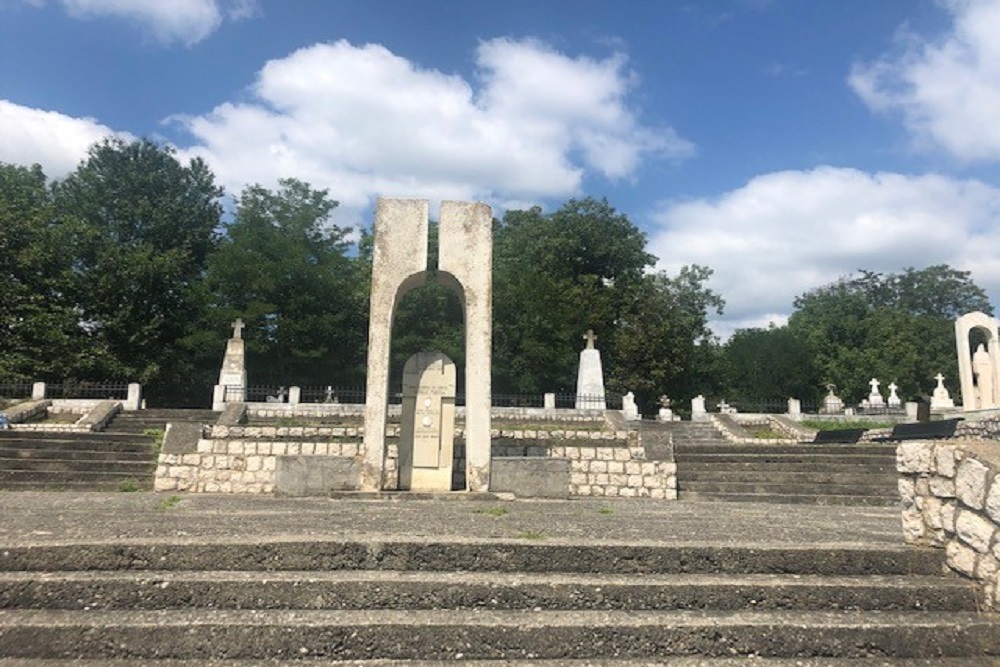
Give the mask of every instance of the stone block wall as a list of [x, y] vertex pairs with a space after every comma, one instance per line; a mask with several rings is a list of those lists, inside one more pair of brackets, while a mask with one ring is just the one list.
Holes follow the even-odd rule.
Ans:
[[904, 537], [909, 544], [944, 548], [947, 567], [965, 577], [975, 580], [981, 588], [984, 606], [1000, 612], [1000, 449], [995, 443], [959, 441], [917, 441], [901, 443], [897, 449], [897, 469], [900, 473], [899, 486], [903, 506], [902, 513]]
[[[160, 453], [155, 480], [155, 490], [221, 493], [273, 493], [278, 457], [359, 457], [362, 453], [363, 427], [278, 427], [222, 426], [217, 424], [206, 428], [194, 453]], [[514, 431], [505, 429], [493, 431], [492, 455], [496, 457], [543, 457], [567, 459], [570, 463], [570, 495], [677, 499], [676, 464], [666, 461], [647, 461], [637, 432], [569, 430], [547, 431]], [[394, 489], [398, 478], [398, 443], [388, 443], [384, 488]], [[456, 429], [455, 467], [459, 476], [464, 468], [464, 433]], [[398, 439], [398, 427], [389, 426], [386, 436]]]

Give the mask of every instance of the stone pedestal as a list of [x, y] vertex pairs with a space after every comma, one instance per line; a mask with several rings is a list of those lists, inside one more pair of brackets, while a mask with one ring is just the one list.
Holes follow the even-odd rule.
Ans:
[[451, 490], [453, 451], [456, 382], [455, 365], [448, 357], [438, 352], [420, 352], [410, 358], [404, 367], [401, 429], [399, 451], [399, 489], [404, 490], [445, 492]]
[[213, 392], [213, 410], [220, 411], [224, 409], [225, 402], [231, 402], [238, 396], [238, 402], [244, 402], [247, 384], [247, 376], [245, 366], [245, 345], [241, 335], [244, 324], [240, 318], [233, 323], [234, 330], [233, 337], [227, 341], [225, 354], [217, 385]]

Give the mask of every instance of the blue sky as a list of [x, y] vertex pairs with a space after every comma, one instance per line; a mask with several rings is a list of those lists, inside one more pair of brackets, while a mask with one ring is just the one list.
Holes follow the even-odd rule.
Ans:
[[72, 171], [90, 144], [108, 134], [153, 137], [177, 146], [181, 157], [203, 156], [231, 195], [253, 181], [270, 186], [291, 175], [328, 190], [341, 204], [333, 221], [350, 227], [369, 223], [376, 196], [487, 200], [496, 211], [537, 204], [551, 210], [575, 195], [604, 196], [645, 231], [664, 271], [697, 262], [715, 269], [712, 285], [727, 301], [726, 313], [714, 326], [723, 337], [735, 328], [785, 321], [795, 296], [860, 268], [884, 271], [942, 263], [969, 270], [996, 303], [1000, 283], [1000, 0], [172, 0], [0, 0], [0, 162], [42, 165], [53, 179]]

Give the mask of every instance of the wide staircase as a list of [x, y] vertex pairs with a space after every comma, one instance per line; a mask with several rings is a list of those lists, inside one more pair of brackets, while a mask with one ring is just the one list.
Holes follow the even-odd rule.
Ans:
[[127, 491], [152, 490], [155, 471], [158, 433], [162, 433], [168, 422], [189, 421], [212, 423], [217, 413], [201, 410], [144, 410], [119, 413], [103, 432], [80, 433], [0, 430], [0, 490], [34, 490]]
[[1000, 657], [1000, 616], [978, 613], [973, 589], [965, 582], [942, 575], [940, 551], [893, 547], [615, 545], [486, 540], [427, 540], [401, 538], [352, 541], [260, 541], [248, 544], [167, 543], [4, 546], [0, 569], [0, 665], [258, 665], [348, 662], [353, 665], [387, 665], [389, 660], [456, 664], [577, 665], [866, 665], [985, 666]]
[[895, 468], [895, 445], [870, 443], [821, 445], [803, 443], [735, 444], [727, 442], [710, 422], [677, 422], [663, 425], [673, 439], [673, 452], [678, 469], [678, 497], [682, 500], [716, 500], [738, 502], [807, 503], [835, 505], [896, 505], [899, 501]]

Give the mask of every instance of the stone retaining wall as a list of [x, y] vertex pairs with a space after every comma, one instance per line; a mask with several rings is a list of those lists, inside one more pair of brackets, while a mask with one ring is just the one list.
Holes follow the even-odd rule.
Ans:
[[26, 422], [40, 415], [46, 414], [51, 403], [51, 400], [33, 400], [16, 404], [0, 412], [6, 416], [11, 426], [17, 425], [24, 426], [23, 422]]
[[908, 543], [924, 546], [944, 547], [948, 568], [977, 582], [981, 588], [984, 606], [1000, 612], [1000, 449], [995, 443], [946, 441], [942, 442], [915, 441], [900, 444], [897, 449], [897, 469], [901, 475], [899, 485], [903, 505], [902, 516], [904, 536]]
[[[194, 453], [160, 453], [155, 481], [155, 490], [224, 493], [273, 493], [274, 488], [278, 457], [334, 457], [355, 458], [362, 454], [363, 427], [263, 427], [214, 425], [206, 428]], [[570, 495], [676, 499], [676, 464], [666, 461], [647, 461], [637, 432], [560, 430], [550, 431], [497, 429], [493, 434], [492, 455], [498, 457], [546, 457], [567, 459], [570, 463]], [[388, 443], [384, 489], [395, 489], [398, 477], [398, 444]], [[456, 442], [455, 463], [458, 476], [464, 468], [464, 442]], [[398, 438], [398, 426], [387, 429], [387, 437]]]

